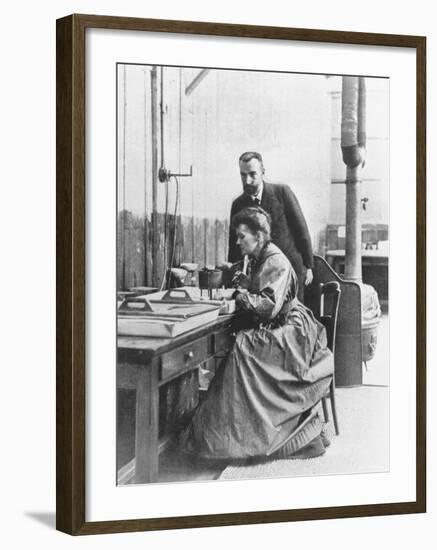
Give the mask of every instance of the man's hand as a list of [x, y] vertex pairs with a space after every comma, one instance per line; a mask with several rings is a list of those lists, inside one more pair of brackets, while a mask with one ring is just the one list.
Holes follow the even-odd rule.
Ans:
[[305, 286], [307, 286], [312, 283], [313, 279], [313, 273], [312, 269], [308, 268], [306, 274], [305, 282]]

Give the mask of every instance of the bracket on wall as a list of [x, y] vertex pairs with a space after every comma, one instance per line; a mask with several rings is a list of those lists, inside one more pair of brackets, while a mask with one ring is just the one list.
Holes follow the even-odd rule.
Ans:
[[165, 166], [161, 166], [158, 172], [158, 177], [160, 182], [164, 182], [169, 180], [171, 176], [180, 177], [192, 177], [193, 174], [192, 165], [190, 167], [190, 172], [188, 173], [174, 173], [169, 170], [166, 169]]

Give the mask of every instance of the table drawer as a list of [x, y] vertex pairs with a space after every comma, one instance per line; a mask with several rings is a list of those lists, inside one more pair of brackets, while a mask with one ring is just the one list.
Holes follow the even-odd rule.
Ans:
[[210, 356], [207, 336], [184, 346], [173, 351], [165, 353], [162, 357], [161, 362], [161, 380], [164, 380], [170, 377], [174, 377], [179, 372], [185, 371], [191, 367], [195, 367], [207, 359]]

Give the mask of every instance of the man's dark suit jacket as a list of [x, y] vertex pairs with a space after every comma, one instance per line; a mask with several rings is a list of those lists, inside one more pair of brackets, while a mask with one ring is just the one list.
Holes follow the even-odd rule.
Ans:
[[[295, 270], [299, 283], [298, 299], [303, 300], [304, 284], [307, 268], [313, 268], [313, 257], [311, 240], [306, 222], [296, 196], [287, 185], [279, 184], [271, 184], [264, 181], [261, 203], [261, 207], [270, 214], [272, 219], [271, 236], [272, 242], [278, 246], [287, 257]], [[242, 258], [239, 247], [236, 243], [237, 238], [235, 232], [231, 226], [229, 238], [228, 260], [233, 263]], [[234, 215], [245, 207], [253, 206], [253, 199], [244, 193], [233, 201], [231, 209], [231, 220]]]

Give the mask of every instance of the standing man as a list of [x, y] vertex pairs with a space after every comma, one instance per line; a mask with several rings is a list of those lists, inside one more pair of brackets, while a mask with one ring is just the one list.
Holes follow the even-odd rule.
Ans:
[[[272, 220], [271, 235], [272, 242], [278, 246], [287, 257], [295, 270], [299, 282], [298, 297], [303, 302], [304, 292], [304, 286], [310, 284], [313, 278], [313, 257], [311, 240], [306, 222], [296, 196], [287, 185], [267, 183], [264, 179], [264, 169], [262, 157], [258, 152], [245, 152], [239, 158], [240, 173], [243, 186], [243, 193], [233, 201], [231, 209], [231, 220], [234, 215], [245, 207], [259, 205], [270, 214]], [[235, 262], [241, 259], [241, 253], [237, 245], [235, 231], [230, 227], [228, 261]]]

